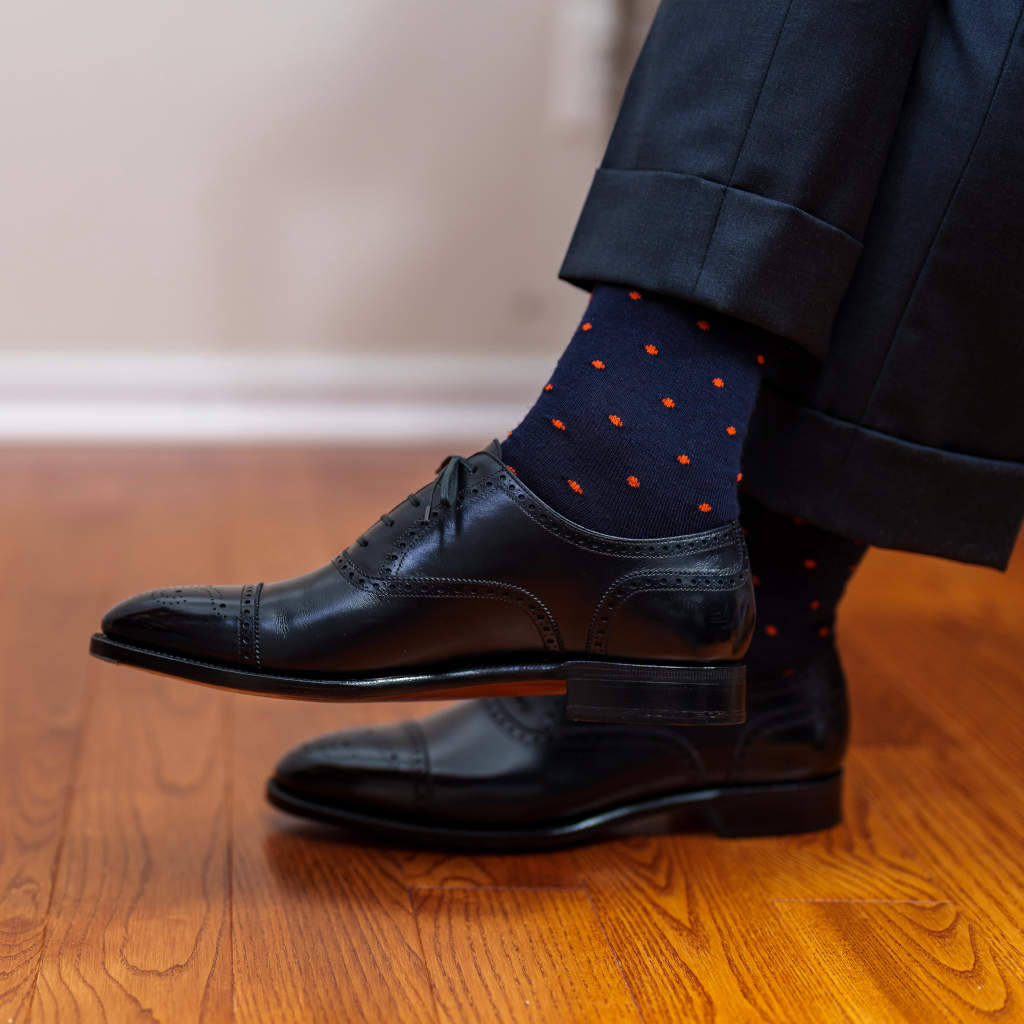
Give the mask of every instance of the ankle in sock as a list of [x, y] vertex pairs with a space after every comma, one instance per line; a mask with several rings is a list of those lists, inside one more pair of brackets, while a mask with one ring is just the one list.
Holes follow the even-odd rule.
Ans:
[[617, 536], [650, 537], [677, 535], [712, 528], [737, 518], [741, 449], [760, 383], [760, 330], [735, 319], [632, 289], [600, 284], [595, 290], [579, 327], [534, 406], [501, 447], [507, 464], [540, 498], [578, 525]]
[[834, 642], [835, 616], [846, 585], [867, 549], [862, 542], [843, 537], [805, 522], [778, 514], [744, 495], [742, 502], [741, 521], [747, 540], [755, 586], [758, 624], [746, 661], [750, 673], [791, 676], [829, 649]]

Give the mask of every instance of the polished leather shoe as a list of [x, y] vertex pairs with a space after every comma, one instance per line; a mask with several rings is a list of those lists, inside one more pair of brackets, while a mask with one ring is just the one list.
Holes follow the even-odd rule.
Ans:
[[830, 827], [840, 819], [841, 765], [848, 733], [847, 688], [834, 650], [792, 677], [752, 678], [745, 725], [689, 728], [572, 723], [565, 719], [562, 696], [465, 701], [424, 719], [330, 734], [298, 747], [282, 759], [268, 785], [269, 801], [284, 811], [343, 827], [345, 837], [364, 842], [484, 851], [544, 848], [618, 836], [698, 827], [727, 836], [782, 834]]
[[430, 697], [566, 693], [569, 717], [585, 720], [729, 724], [743, 721], [745, 694], [744, 656], [754, 624], [754, 601], [745, 543], [738, 523], [684, 536], [641, 540], [614, 537], [579, 528], [541, 501], [502, 463], [498, 441], [469, 458], [449, 456], [435, 480], [411, 495], [323, 568], [288, 581], [241, 586], [171, 587], [131, 597], [108, 612], [90, 647], [94, 656], [239, 691], [318, 700], [419, 699]]

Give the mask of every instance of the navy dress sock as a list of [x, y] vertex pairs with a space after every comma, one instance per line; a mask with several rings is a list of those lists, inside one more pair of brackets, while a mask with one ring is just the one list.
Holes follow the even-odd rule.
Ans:
[[622, 287], [599, 285], [573, 338], [535, 404], [502, 446], [503, 458], [513, 472], [542, 499], [574, 523], [604, 533], [634, 538], [679, 535], [712, 528], [737, 518], [742, 444], [759, 389], [763, 331], [746, 324], [696, 307]]
[[758, 620], [755, 635], [745, 661], [751, 673], [789, 677], [827, 651], [833, 643], [837, 607], [849, 580], [866, 550], [866, 545], [787, 516], [782, 516], [744, 495], [740, 520], [746, 536], [754, 579]]

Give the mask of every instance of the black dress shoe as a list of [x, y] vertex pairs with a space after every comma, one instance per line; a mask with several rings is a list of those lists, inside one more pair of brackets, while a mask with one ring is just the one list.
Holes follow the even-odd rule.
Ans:
[[288, 581], [239, 587], [180, 587], [157, 590], [128, 599], [108, 612], [90, 650], [101, 658], [241, 691], [318, 700], [417, 699], [426, 697], [567, 692], [569, 717], [591, 720], [727, 724], [743, 721], [746, 677], [741, 663], [754, 625], [754, 602], [745, 543], [738, 522], [697, 534], [645, 540], [618, 538], [579, 528], [538, 499], [502, 464], [498, 441], [470, 458], [448, 457], [435, 480], [406, 499], [325, 567]]
[[283, 758], [268, 785], [268, 800], [285, 811], [344, 827], [346, 836], [360, 841], [482, 851], [553, 847], [615, 836], [698, 826], [729, 836], [765, 835], [823, 829], [840, 818], [840, 770], [847, 739], [847, 700], [842, 668], [833, 652], [790, 678], [751, 678], [747, 723], [741, 726], [687, 728], [572, 723], [566, 720], [561, 696], [467, 701], [421, 720], [331, 734], [298, 747]]

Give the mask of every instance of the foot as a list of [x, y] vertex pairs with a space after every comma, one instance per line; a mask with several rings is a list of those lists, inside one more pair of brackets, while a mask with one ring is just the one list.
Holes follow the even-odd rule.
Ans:
[[847, 737], [846, 681], [833, 648], [793, 676], [752, 676], [747, 721], [742, 726], [687, 729], [574, 724], [565, 720], [563, 697], [470, 701], [414, 722], [334, 733], [300, 746], [284, 757], [268, 785], [269, 801], [285, 811], [344, 827], [358, 841], [483, 851], [554, 847], [627, 833], [661, 831], [696, 825], [729, 836], [789, 833], [829, 827], [840, 819], [840, 767]]
[[522, 695], [567, 692], [569, 716], [578, 719], [693, 724], [742, 722], [745, 684], [741, 661], [754, 627], [753, 593], [743, 535], [737, 522], [689, 535], [638, 540], [592, 532], [567, 520], [522, 484], [503, 462], [498, 442], [469, 458], [449, 457], [436, 480], [411, 495], [324, 567], [289, 581], [240, 587], [178, 587], [152, 591], [126, 600], [108, 612], [90, 650], [99, 657], [233, 690], [318, 700], [415, 699], [483, 694]]

